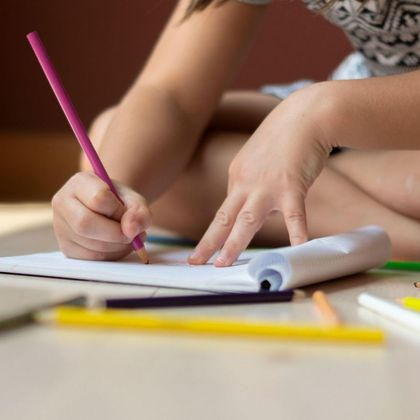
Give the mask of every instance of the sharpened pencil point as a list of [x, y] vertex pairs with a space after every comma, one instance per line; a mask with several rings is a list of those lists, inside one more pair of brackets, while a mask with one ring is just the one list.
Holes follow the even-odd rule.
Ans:
[[298, 289], [294, 289], [293, 291], [294, 293], [293, 298], [299, 298], [297, 299], [305, 298], [306, 296], [306, 292], [302, 290]]
[[145, 264], [149, 264], [149, 258], [146, 250], [144, 247], [137, 250], [136, 249], [136, 254], [137, 254], [141, 262]]
[[331, 305], [327, 297], [324, 292], [318, 290], [313, 293], [312, 297], [315, 304], [318, 309], [322, 315], [326, 324], [330, 326], [338, 326], [342, 324], [342, 322], [338, 315], [334, 309]]

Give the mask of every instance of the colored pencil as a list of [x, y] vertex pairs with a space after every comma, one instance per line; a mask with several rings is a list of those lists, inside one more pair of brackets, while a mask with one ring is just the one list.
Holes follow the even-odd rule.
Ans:
[[405, 307], [412, 310], [419, 311], [420, 311], [420, 298], [415, 297], [411, 296], [409, 296], [396, 300], [399, 302]]
[[0, 332], [8, 331], [15, 328], [21, 327], [27, 324], [35, 322], [36, 318], [36, 313], [43, 310], [51, 308], [55, 306], [67, 305], [76, 306], [85, 306], [87, 302], [87, 298], [82, 295], [69, 298], [58, 301], [35, 305], [32, 307], [28, 307], [17, 312], [5, 316], [0, 319]]
[[342, 323], [337, 313], [332, 306], [324, 292], [318, 290], [313, 293], [312, 298], [317, 308], [323, 317], [326, 324], [332, 326], [337, 326]]
[[385, 336], [382, 330], [368, 327], [345, 327], [341, 326], [328, 328], [316, 325], [258, 322], [234, 319], [185, 317], [179, 316], [161, 316], [140, 311], [132, 311], [112, 309], [96, 310], [90, 310], [66, 307], [60, 307], [50, 313], [39, 313], [39, 320], [45, 322], [54, 322], [59, 325], [71, 325], [81, 327], [161, 331], [170, 332], [186, 332], [196, 334], [217, 334], [239, 336], [246, 336], [258, 338], [287, 339], [314, 341], [326, 341], [349, 342], [364, 344], [378, 344], [384, 341]]
[[[89, 161], [95, 174], [104, 181], [122, 204], [124, 204], [103, 165], [98, 155], [89, 138], [86, 130], [76, 110], [57, 73], [38, 34], [35, 31], [28, 34], [27, 38], [52, 89], [77, 139], [81, 147]], [[148, 256], [141, 239], [137, 236], [132, 242], [132, 246], [143, 263], [148, 263]]]
[[105, 299], [100, 305], [107, 308], [133, 309], [148, 308], [164, 308], [177, 307], [226, 305], [239, 304], [279, 302], [288, 302], [301, 295], [304, 292], [288, 290], [290, 291], [268, 292], [244, 293], [208, 294], [187, 295], [179, 296], [145, 297], [115, 298]]
[[385, 265], [380, 268], [384, 269], [400, 271], [413, 271], [417, 272], [418, 270], [420, 273], [420, 262], [418, 261], [388, 261]]
[[357, 298], [360, 305], [384, 317], [419, 333], [420, 331], [420, 315], [412, 311], [405, 309], [394, 303], [366, 293], [363, 293]]

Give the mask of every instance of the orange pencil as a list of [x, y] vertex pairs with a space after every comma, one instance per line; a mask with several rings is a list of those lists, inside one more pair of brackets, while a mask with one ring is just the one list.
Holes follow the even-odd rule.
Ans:
[[324, 292], [317, 290], [319, 291], [315, 291], [312, 297], [317, 308], [320, 312], [324, 319], [326, 324], [330, 326], [338, 326], [342, 323], [338, 315], [331, 305]]

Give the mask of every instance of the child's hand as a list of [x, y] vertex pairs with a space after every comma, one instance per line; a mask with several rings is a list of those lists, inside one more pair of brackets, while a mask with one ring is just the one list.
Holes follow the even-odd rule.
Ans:
[[262, 226], [270, 214], [280, 211], [284, 218], [291, 244], [295, 245], [307, 241], [307, 232], [305, 208], [304, 202], [308, 189], [321, 171], [329, 155], [331, 148], [324, 131], [326, 118], [332, 108], [328, 97], [320, 93], [319, 84], [296, 93], [279, 105], [265, 120], [233, 160], [229, 169], [229, 181], [227, 197], [189, 260], [193, 264], [204, 264], [217, 250], [222, 249], [215, 262], [216, 266], [230, 266], [248, 245], [255, 234]]
[[92, 173], [82, 172], [73, 176], [53, 197], [52, 204], [54, 215], [54, 229], [60, 248], [65, 255], [72, 258], [96, 260], [117, 260], [130, 253], [132, 249], [130, 244], [134, 237], [140, 234], [143, 239], [145, 238], [145, 229], [151, 225], [151, 214], [144, 198], [129, 188], [115, 183], [125, 206], [119, 201], [104, 182]]

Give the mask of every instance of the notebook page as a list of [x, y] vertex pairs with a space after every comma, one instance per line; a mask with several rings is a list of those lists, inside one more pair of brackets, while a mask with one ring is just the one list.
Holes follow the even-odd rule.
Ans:
[[166, 247], [148, 244], [147, 247], [152, 264], [144, 265], [139, 262], [135, 253], [123, 261], [113, 262], [103, 262], [76, 260], [65, 258], [60, 252], [0, 258], [0, 272], [23, 274], [130, 284], [190, 289], [219, 292], [243, 292], [260, 290], [262, 282], [268, 283], [270, 291], [290, 289], [328, 280], [382, 266], [390, 256], [391, 250], [390, 240], [385, 231], [377, 226], [368, 226], [350, 232], [312, 240], [297, 246], [266, 250], [251, 250], [244, 252], [234, 266], [225, 268], [216, 268], [210, 263], [200, 266], [189, 266], [186, 261], [191, 249], [175, 247]]

